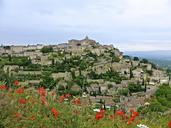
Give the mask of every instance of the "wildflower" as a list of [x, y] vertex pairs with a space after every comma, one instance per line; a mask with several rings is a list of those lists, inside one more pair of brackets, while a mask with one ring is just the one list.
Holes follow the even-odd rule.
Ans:
[[59, 102], [62, 103], [64, 101], [65, 97], [64, 95], [61, 95], [59, 99]]
[[58, 110], [57, 112], [56, 108], [52, 108], [52, 110], [51, 110], [53, 114], [55, 119], [58, 118]]
[[171, 120], [168, 124], [168, 128], [171, 128]]
[[129, 125], [133, 122], [130, 120], [126, 123]]
[[100, 109], [100, 113], [103, 113], [104, 115], [105, 111], [104, 109]]
[[23, 87], [16, 90], [17, 95], [18, 94], [22, 94], [24, 92], [24, 88]]
[[130, 118], [127, 123], [128, 125], [132, 123], [135, 119], [138, 115], [139, 117], [139, 113], [138, 112], [133, 110], [132, 112], [131, 110], [132, 113], [130, 117]]
[[39, 94], [42, 96], [46, 96], [46, 90], [42, 87], [41, 86], [38, 90]]
[[15, 117], [20, 118], [22, 117], [22, 114], [18, 113], [17, 114], [16, 112]]
[[125, 114], [125, 112], [121, 110], [117, 110], [119, 111], [116, 111], [116, 114], [123, 117]]
[[97, 121], [98, 120], [99, 120], [103, 118], [105, 113], [105, 110], [103, 109], [101, 109], [100, 112], [97, 112], [95, 117]]
[[148, 126], [141, 124], [137, 125], [138, 128], [150, 128]]
[[4, 85], [0, 85], [0, 90], [5, 90], [7, 87]]
[[19, 82], [20, 81], [16, 80], [14, 81], [14, 85], [19, 86]]
[[27, 100], [25, 99], [20, 99], [17, 101], [21, 104], [26, 104], [27, 102]]
[[97, 121], [98, 120], [99, 120], [103, 118], [104, 116], [104, 114], [100, 112], [97, 112], [95, 117]]
[[94, 108], [96, 109], [93, 109], [94, 112], [100, 112], [100, 109]]
[[80, 99], [78, 98], [73, 100], [73, 104], [78, 105], [82, 104], [81, 103]]
[[139, 116], [139, 113], [136, 111], [134, 111], [131, 116], [135, 116], [133, 117]]

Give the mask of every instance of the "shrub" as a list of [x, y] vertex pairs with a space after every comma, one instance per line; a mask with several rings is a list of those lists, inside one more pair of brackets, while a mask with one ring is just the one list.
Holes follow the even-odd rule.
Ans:
[[44, 46], [41, 50], [42, 53], [46, 53], [53, 52], [53, 48], [50, 46]]

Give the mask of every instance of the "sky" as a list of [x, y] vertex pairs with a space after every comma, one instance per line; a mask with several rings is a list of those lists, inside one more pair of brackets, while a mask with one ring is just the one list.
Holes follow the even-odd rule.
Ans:
[[35, 44], [39, 43], [50, 44], [55, 44], [67, 42], [67, 40], [74, 39], [83, 39], [86, 35], [95, 40], [103, 44], [112, 44], [123, 51], [167, 50], [171, 50], [171, 0], [0, 0], [0, 44], [8, 45], [23, 44]]

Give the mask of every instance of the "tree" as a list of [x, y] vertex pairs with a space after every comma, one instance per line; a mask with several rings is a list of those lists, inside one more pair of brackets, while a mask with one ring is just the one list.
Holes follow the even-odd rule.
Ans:
[[57, 82], [53, 79], [53, 76], [52, 78], [49, 72], [44, 72], [42, 78], [42, 82], [40, 82], [40, 85], [46, 88], [47, 88], [51, 89], [55, 87]]
[[132, 68], [130, 68], [130, 79], [134, 77], [132, 70]]
[[121, 95], [128, 96], [129, 92], [129, 89], [125, 88], [126, 89], [122, 89], [118, 90], [119, 94]]
[[134, 57], [133, 60], [135, 61], [139, 61], [139, 58], [138, 57]]
[[42, 53], [46, 53], [53, 52], [53, 47], [49, 46], [44, 46], [41, 50]]
[[147, 59], [143, 59], [142, 58], [141, 63], [148, 63], [148, 60]]
[[8, 55], [9, 62], [13, 61], [12, 60], [12, 59], [11, 55]]
[[139, 92], [143, 90], [142, 87], [142, 85], [138, 83], [137, 84], [133, 83], [130, 83], [128, 86], [129, 91], [130, 93], [134, 93]]

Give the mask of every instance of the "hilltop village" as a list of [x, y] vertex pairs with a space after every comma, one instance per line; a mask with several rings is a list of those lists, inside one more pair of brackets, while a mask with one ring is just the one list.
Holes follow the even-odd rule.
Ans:
[[109, 108], [115, 105], [122, 107], [123, 105], [127, 107], [137, 107], [147, 105], [149, 104], [148, 100], [150, 99], [161, 84], [169, 84], [170, 80], [165, 71], [161, 70], [154, 64], [145, 59], [141, 59], [137, 57], [131, 57], [125, 55], [112, 45], [102, 45], [95, 41], [87, 37], [82, 40], [70, 40], [66, 43], [55, 45], [43, 45], [13, 46], [0, 46], [0, 60], [1, 72], [5, 72], [9, 76], [14, 79], [18, 79], [24, 85], [28, 85], [36, 87], [39, 86], [43, 86], [48, 89], [52, 90], [56, 90], [58, 94], [69, 93], [73, 95], [79, 95], [85, 105], [93, 105], [96, 107], [99, 105], [103, 104], [104, 106]]

